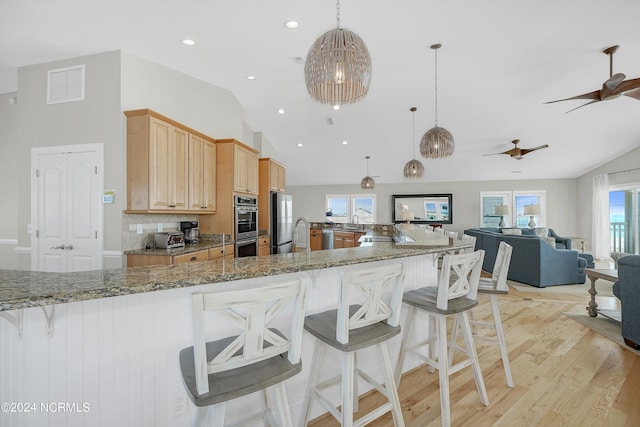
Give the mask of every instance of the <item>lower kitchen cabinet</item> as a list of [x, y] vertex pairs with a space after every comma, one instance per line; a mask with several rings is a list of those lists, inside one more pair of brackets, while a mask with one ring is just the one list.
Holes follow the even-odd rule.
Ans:
[[360, 237], [367, 233], [358, 231], [342, 231], [334, 230], [334, 249], [345, 248], [350, 248], [359, 246], [358, 241]]
[[191, 262], [209, 260], [209, 249], [176, 256], [172, 256], [173, 262], [171, 263], [175, 264], [186, 263]]
[[176, 264], [209, 260], [220, 258], [230, 259], [234, 258], [234, 244], [228, 244], [223, 247], [219, 247], [211, 248], [185, 254], [177, 255], [155, 255], [133, 254], [127, 255], [127, 266], [131, 267]]
[[228, 244], [223, 247], [209, 248], [209, 259], [216, 259], [224, 257], [225, 260], [234, 258], [234, 251], [235, 249], [233, 244]]
[[260, 237], [258, 241], [258, 256], [267, 256], [271, 254], [270, 239], [269, 235], [265, 237]]
[[313, 251], [318, 250], [322, 250], [322, 243], [323, 233], [321, 229], [311, 229], [309, 233], [310, 250]]

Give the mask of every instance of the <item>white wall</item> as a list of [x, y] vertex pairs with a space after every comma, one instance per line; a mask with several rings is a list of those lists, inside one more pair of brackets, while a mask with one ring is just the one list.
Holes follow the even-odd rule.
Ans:
[[14, 251], [17, 245], [18, 231], [16, 226], [18, 214], [18, 188], [16, 184], [16, 177], [18, 173], [18, 165], [16, 161], [19, 145], [16, 122], [18, 113], [18, 103], [10, 103], [11, 98], [17, 101], [17, 93], [0, 94], [0, 150], [2, 162], [0, 169], [0, 198], [1, 202], [0, 217], [0, 269], [13, 269], [17, 263], [17, 256]]
[[[555, 230], [558, 234], [566, 236], [575, 236], [577, 232], [577, 208], [576, 179], [555, 179], [553, 180], [527, 180], [419, 183], [377, 184], [372, 193], [376, 194], [377, 202], [377, 223], [391, 223], [391, 195], [396, 194], [453, 193], [453, 224], [446, 227], [461, 232], [467, 228], [480, 226], [480, 191], [546, 190], [547, 204], [547, 225]], [[361, 189], [358, 183], [348, 185], [314, 186], [287, 186], [287, 192], [293, 195], [294, 217], [304, 216], [313, 221], [324, 221], [325, 205], [325, 194], [362, 194], [367, 192]]]

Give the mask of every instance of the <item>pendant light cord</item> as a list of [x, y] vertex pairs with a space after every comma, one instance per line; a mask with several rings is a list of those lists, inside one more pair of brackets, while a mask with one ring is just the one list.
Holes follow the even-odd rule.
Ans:
[[337, 29], [340, 29], [340, 4], [339, 0], [337, 0], [336, 9], [336, 15], [337, 25]]
[[415, 160], [416, 156], [415, 158], [415, 115], [416, 107], [414, 107], [410, 110], [413, 112], [413, 135], [412, 139], [413, 149], [413, 159]]
[[[438, 123], [438, 79], [437, 54], [438, 48], [441, 46], [437, 45], [435, 45], [431, 47], [434, 48], [435, 52], [435, 127], [437, 127]], [[436, 46], [438, 47], [433, 47]]]

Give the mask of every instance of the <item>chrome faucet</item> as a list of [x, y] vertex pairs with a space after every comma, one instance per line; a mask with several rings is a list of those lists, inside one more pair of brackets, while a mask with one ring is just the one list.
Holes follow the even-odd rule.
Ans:
[[357, 225], [359, 224], [359, 218], [357, 214], [354, 214], [352, 218], [352, 222]]
[[300, 222], [304, 223], [305, 227], [306, 237], [306, 247], [305, 251], [307, 256], [311, 255], [310, 254], [310, 244], [309, 237], [310, 229], [310, 225], [306, 218], [302, 217], [298, 217], [296, 221], [294, 226], [293, 241], [294, 244], [297, 248], [298, 242], [298, 226]]

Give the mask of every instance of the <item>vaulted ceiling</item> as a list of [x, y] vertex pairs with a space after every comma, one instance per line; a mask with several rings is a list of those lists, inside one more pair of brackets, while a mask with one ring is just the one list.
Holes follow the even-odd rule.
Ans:
[[[598, 90], [609, 76], [609, 58], [601, 51], [611, 45], [621, 45], [614, 57], [613, 73], [624, 72], [628, 79], [640, 77], [639, 0], [385, 0], [341, 0], [341, 26], [357, 33], [367, 44], [373, 63], [370, 91], [363, 101], [344, 106], [338, 111], [313, 101], [307, 93], [300, 61], [318, 36], [337, 25], [335, 0], [235, 0], [215, 1], [170, 0], [122, 1], [0, 0], [0, 93], [16, 91], [16, 67], [119, 49], [137, 55], [232, 91], [245, 108], [245, 122], [255, 131], [261, 131], [278, 152], [277, 158], [286, 165], [289, 185], [359, 183], [366, 171], [365, 156], [372, 156], [368, 167], [378, 183], [408, 182], [401, 173], [405, 163], [413, 157], [413, 131], [411, 107], [418, 107], [415, 117], [416, 155], [427, 168], [422, 181], [497, 180], [575, 177], [640, 145], [640, 101], [626, 96], [564, 113], [586, 101], [546, 102]], [[421, 159], [417, 146], [422, 134], [435, 125], [435, 83], [434, 42], [444, 45], [438, 52], [438, 123], [452, 132], [457, 146], [451, 159]], [[519, 161], [503, 155], [482, 156], [510, 149], [512, 139], [520, 139], [520, 148], [549, 144], [549, 148], [531, 153]], [[286, 20], [297, 20], [301, 26], [293, 31], [283, 27]], [[198, 42], [189, 48], [179, 42], [187, 37]]]

